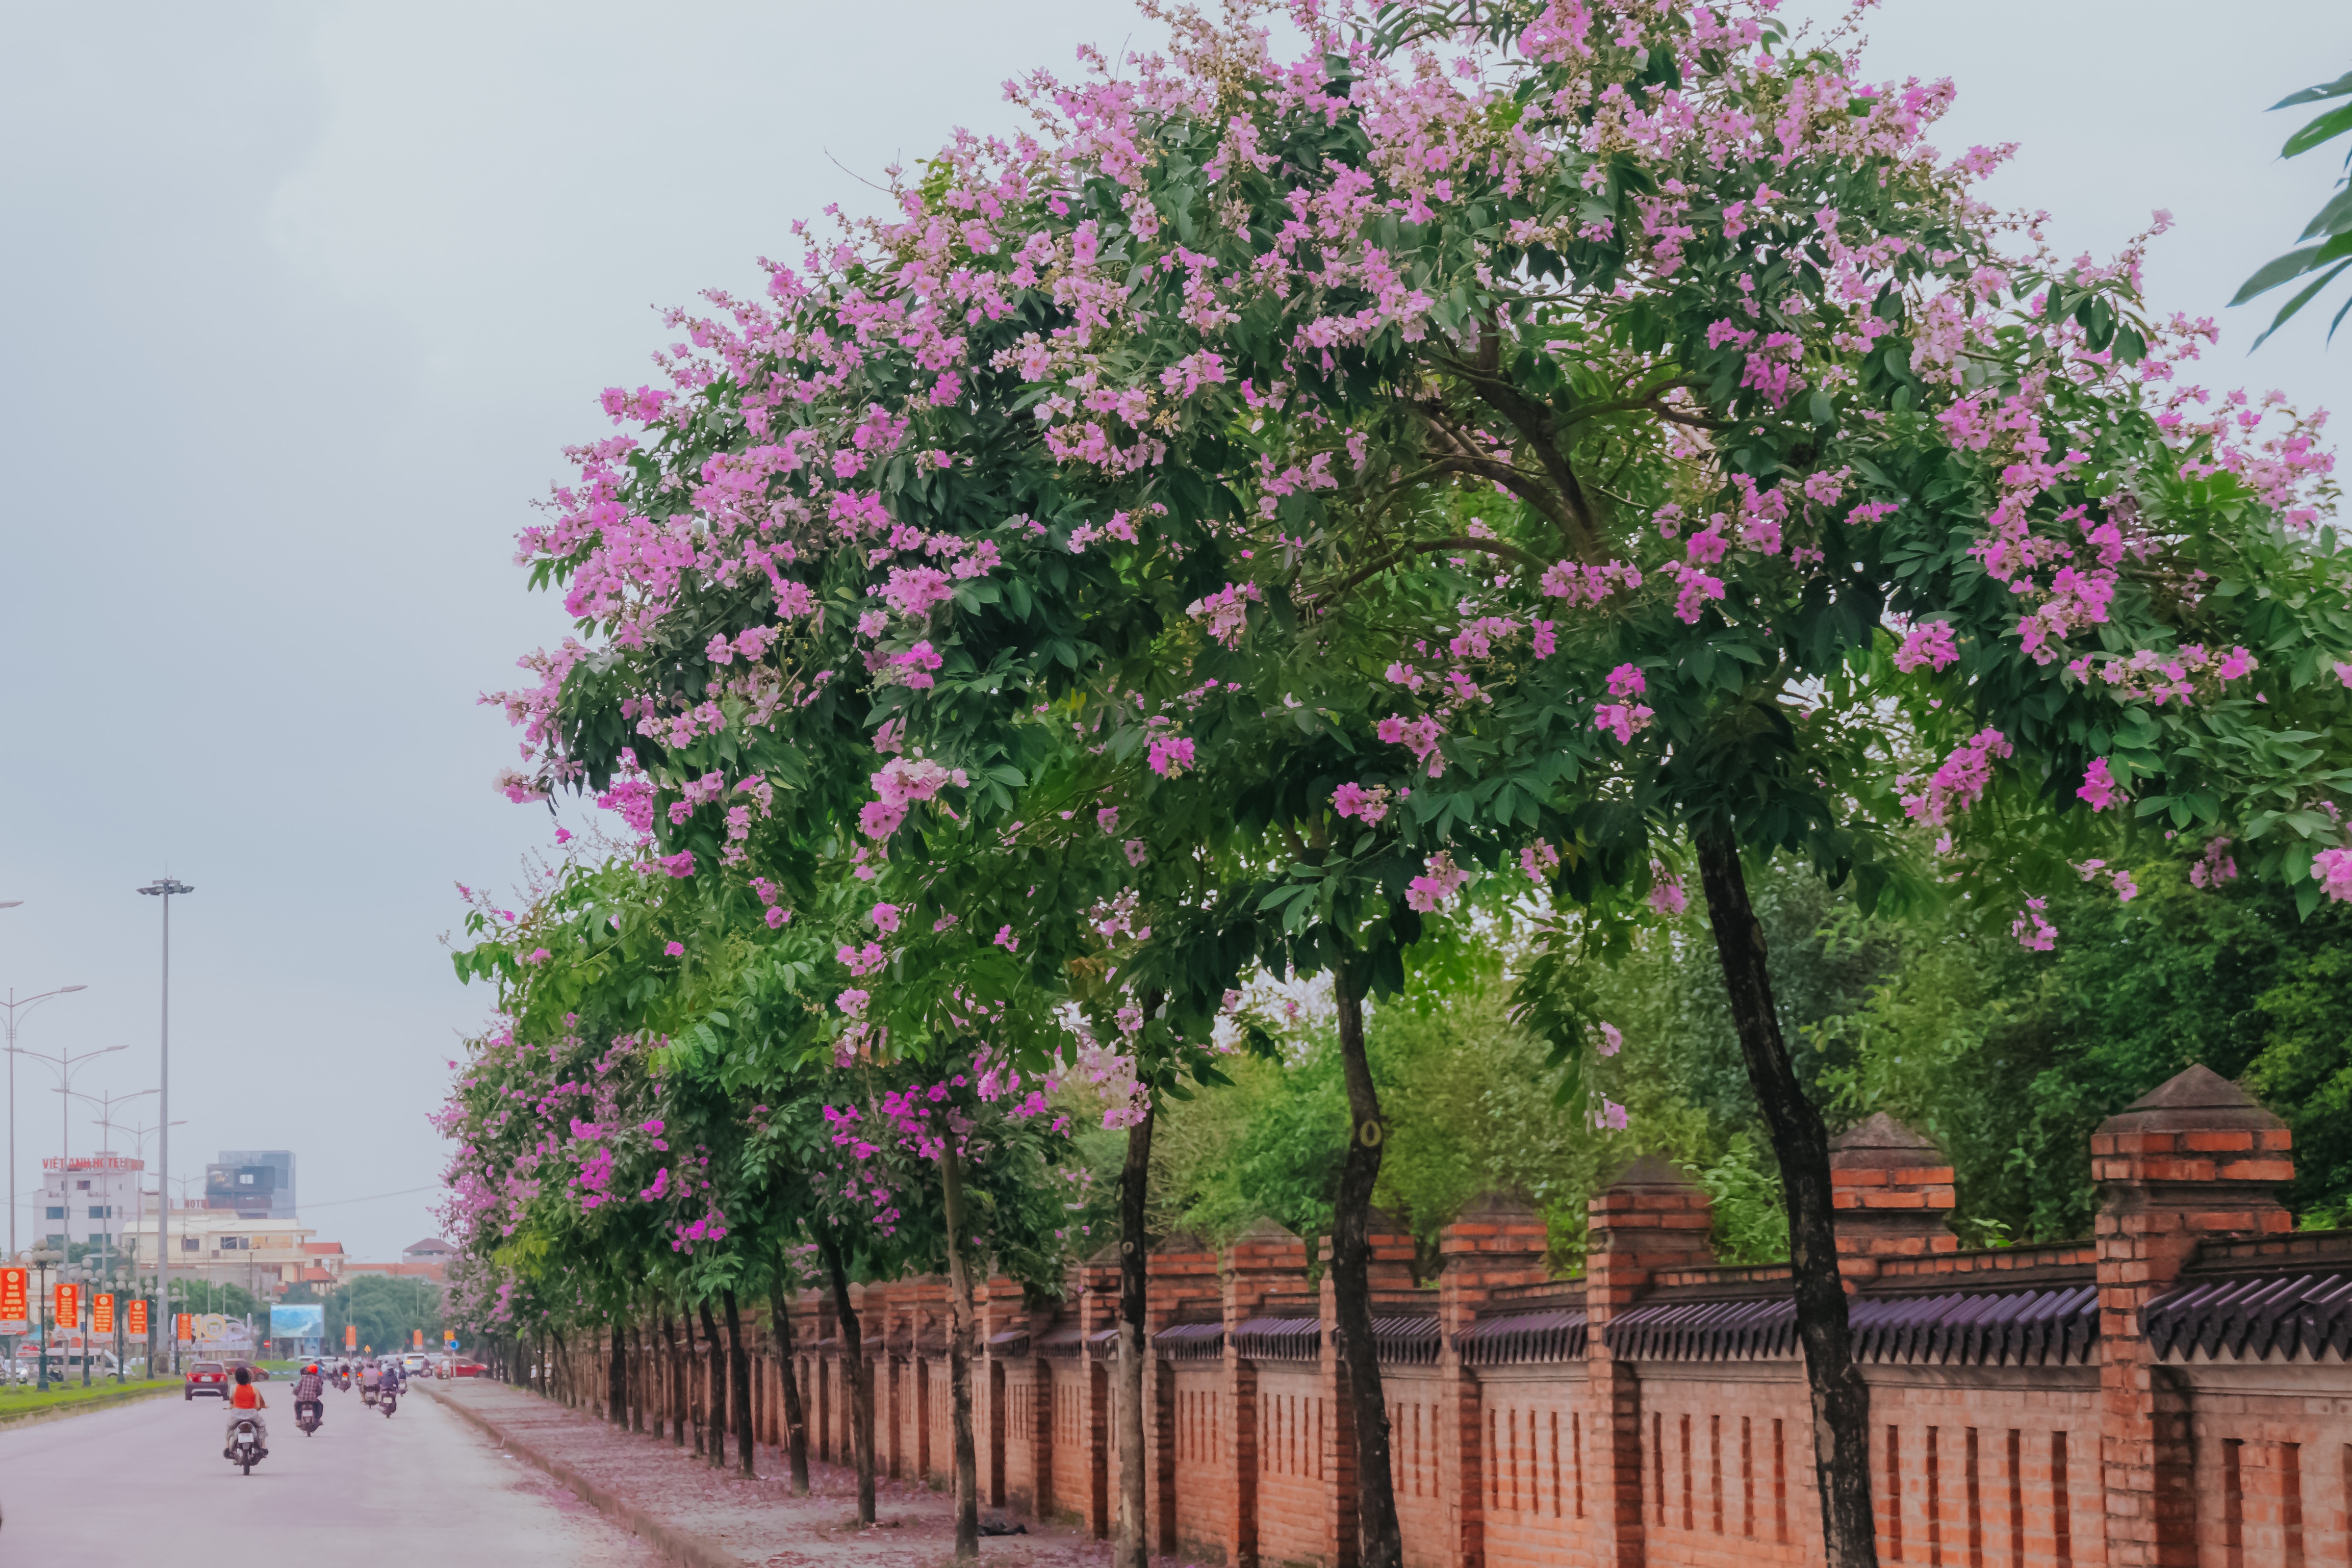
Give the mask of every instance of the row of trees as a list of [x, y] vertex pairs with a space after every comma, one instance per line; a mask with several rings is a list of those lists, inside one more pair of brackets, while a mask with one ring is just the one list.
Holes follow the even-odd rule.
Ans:
[[[1970, 195], [1999, 153], [1941, 159], [1924, 140], [1949, 88], [1861, 82], [1850, 57], [1742, 5], [1508, 1], [1293, 14], [1311, 49], [1286, 61], [1250, 22], [1167, 12], [1167, 50], [1077, 81], [1019, 84], [1034, 130], [1011, 141], [961, 137], [899, 189], [897, 216], [818, 238], [756, 298], [677, 313], [665, 384], [604, 394], [614, 423], [521, 546], [537, 584], [561, 589], [582, 635], [526, 660], [540, 684], [501, 698], [525, 735], [518, 801], [581, 792], [618, 816], [623, 840], [551, 870], [519, 914], [478, 901], [460, 969], [499, 987], [500, 1012], [450, 1101], [457, 1208], [483, 1315], [513, 1325], [612, 1320], [816, 1280], [837, 1294], [850, 1363], [862, 1366], [847, 1281], [938, 1265], [953, 1281], [960, 1552], [977, 1550], [969, 1431], [971, 1270], [991, 1265], [1045, 1287], [1096, 1200], [1073, 1152], [1073, 1082], [1126, 1148], [1101, 1220], [1121, 1247], [1122, 1563], [1141, 1563], [1140, 1385], [1147, 1183], [1161, 1107], [1225, 1082], [1236, 1050], [1282, 1056], [1247, 997], [1263, 976], [1328, 981], [1345, 1127], [1329, 1206], [1339, 1333], [1370, 1346], [1367, 1218], [1391, 1141], [1414, 1122], [1371, 1071], [1366, 1004], [1518, 931], [1510, 1006], [1544, 1049], [1561, 1116], [1611, 1130], [1628, 1116], [1606, 1087], [1625, 1032], [1601, 1010], [1607, 967], [1696, 908], [1782, 1190], [1832, 1562], [1873, 1560], [1864, 1403], [1832, 1243], [1826, 1123], [1785, 1028], [1753, 875], [1777, 857], [1873, 913], [1930, 909], [2038, 955], [2066, 945], [2051, 894], [2086, 876], [2120, 899], [2151, 863], [2281, 887], [2302, 914], [2352, 889], [2341, 811], [2351, 628], [2325, 451], [2291, 409], [2210, 397], [2179, 379], [2210, 329], [2142, 311], [2136, 246], [2113, 264], [2063, 263]], [[1367, 1564], [1400, 1559], [1379, 1366], [1349, 1355]], [[871, 1483], [871, 1384], [859, 1380], [857, 1461]]]

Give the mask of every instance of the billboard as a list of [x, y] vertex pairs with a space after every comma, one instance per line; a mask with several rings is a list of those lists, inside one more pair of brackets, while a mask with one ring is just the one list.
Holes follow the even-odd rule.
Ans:
[[142, 1299], [133, 1299], [126, 1304], [127, 1333], [134, 1338], [144, 1339], [148, 1333], [148, 1302]]
[[32, 1294], [31, 1270], [21, 1268], [0, 1268], [0, 1333], [18, 1334], [29, 1333]]
[[271, 1306], [269, 1338], [320, 1339], [324, 1337], [324, 1306], [320, 1304], [279, 1304]]
[[94, 1293], [92, 1301], [90, 1333], [98, 1337], [110, 1337], [115, 1333], [116, 1295], [110, 1291]]
[[60, 1327], [74, 1327], [79, 1324], [80, 1297], [79, 1284], [70, 1282], [59, 1282], [53, 1287], [53, 1322]]

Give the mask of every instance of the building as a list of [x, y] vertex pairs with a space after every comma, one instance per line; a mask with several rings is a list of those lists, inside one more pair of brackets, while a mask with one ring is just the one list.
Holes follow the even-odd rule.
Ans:
[[62, 1249], [69, 1245], [120, 1249], [124, 1232], [142, 1211], [142, 1161], [102, 1150], [93, 1155], [44, 1158], [42, 1235], [47, 1245]]
[[[301, 1280], [313, 1268], [340, 1268], [341, 1249], [335, 1245], [331, 1265], [312, 1249], [315, 1231], [292, 1218], [251, 1218], [233, 1210], [175, 1205], [171, 1217], [171, 1268], [175, 1278], [192, 1278], [240, 1285], [266, 1294]], [[157, 1218], [152, 1209], [123, 1227], [123, 1241], [142, 1260], [152, 1259]]]
[[218, 1161], [206, 1166], [205, 1206], [210, 1209], [229, 1210], [247, 1218], [293, 1219], [297, 1214], [294, 1154], [285, 1150], [222, 1151]]
[[442, 1286], [446, 1284], [446, 1265], [437, 1261], [404, 1261], [396, 1263], [347, 1263], [341, 1272], [346, 1280], [370, 1274], [399, 1278], [422, 1278]]
[[457, 1250], [452, 1245], [438, 1238], [427, 1238], [414, 1243], [403, 1249], [402, 1261], [411, 1263], [432, 1263], [444, 1267], [457, 1256]]

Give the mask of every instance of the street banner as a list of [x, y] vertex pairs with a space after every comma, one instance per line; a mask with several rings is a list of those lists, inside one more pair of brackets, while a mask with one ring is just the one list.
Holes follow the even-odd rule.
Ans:
[[91, 1335], [102, 1338], [112, 1336], [115, 1332], [116, 1296], [113, 1292], [106, 1291], [93, 1294], [90, 1330]]
[[344, 1345], [347, 1352], [356, 1349], [358, 1343], [355, 1324], [347, 1322], [344, 1338]]
[[419, 1351], [423, 1350], [424, 1341], [422, 1329], [413, 1330], [413, 1348]]
[[32, 1294], [31, 1270], [21, 1268], [0, 1268], [0, 1333], [21, 1334], [32, 1332], [30, 1320]]
[[176, 1340], [192, 1343], [195, 1339], [194, 1325], [194, 1315], [187, 1312], [176, 1313], [175, 1334]]
[[148, 1302], [142, 1299], [134, 1299], [128, 1302], [126, 1311], [127, 1333], [131, 1337], [143, 1339], [148, 1334]]
[[54, 1288], [53, 1312], [55, 1323], [60, 1327], [79, 1327], [80, 1305], [79, 1285], [72, 1282], [59, 1282]]

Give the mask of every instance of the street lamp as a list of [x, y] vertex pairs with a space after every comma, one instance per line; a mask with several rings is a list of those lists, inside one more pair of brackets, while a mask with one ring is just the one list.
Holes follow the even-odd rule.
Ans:
[[64, 1193], [65, 1172], [69, 1165], [69, 1143], [68, 1120], [70, 1101], [63, 1096], [69, 1094], [72, 1076], [80, 1067], [100, 1057], [127, 1049], [121, 1045], [78, 1053], [69, 1051], [54, 1055], [11, 1046], [11, 1063], [19, 1055], [47, 1063], [60, 1074], [60, 1085], [56, 1092], [61, 1093], [61, 1141], [60, 1166], [61, 1197]]
[[[107, 1120], [97, 1124], [109, 1133], [128, 1133], [134, 1144], [134, 1155], [143, 1166], [146, 1139], [162, 1129], [147, 1125], [128, 1126]], [[159, 1168], [158, 1194], [159, 1203], [159, 1235], [162, 1208], [168, 1200], [168, 1189]], [[138, 1289], [135, 1243], [129, 1244], [133, 1288]], [[151, 1318], [147, 1353], [152, 1370], [153, 1360], [155, 1328]], [[143, 1177], [136, 1187], [136, 1205], [143, 1216]], [[172, 1125], [185, 1125], [185, 1119], [177, 1119]], [[156, 1309], [158, 1315], [164, 1310], [159, 1300]]]
[[40, 1273], [36, 1316], [41, 1331], [39, 1336], [37, 1388], [44, 1395], [49, 1387], [47, 1361], [50, 1337], [50, 1323], [48, 1291], [47, 1273], [48, 1269], [62, 1262], [64, 1254], [60, 1251], [43, 1245], [31, 1249], [29, 1260]]
[[[109, 1092], [94, 1094], [68, 1088], [64, 1092], [100, 1107], [101, 1113], [95, 1123], [102, 1128], [112, 1128], [111, 1118], [115, 1106], [157, 1092], [153, 1088], [118, 1094]], [[100, 1234], [102, 1266], [110, 1276], [113, 1265], [112, 1236], [122, 1218], [114, 1212], [110, 1202]], [[139, 1184], [134, 1172], [134, 1194], [139, 1189]], [[108, 1185], [109, 1197], [113, 1196], [110, 1181]]]
[[[64, 987], [19, 1000], [11, 987], [6, 1001], [0, 1004], [6, 1013], [5, 1047], [8, 1053], [7, 1073], [9, 1136], [8, 1140], [9, 1251], [13, 1257], [16, 1250], [16, 1158], [15, 1144], [15, 1060], [19, 1014], [58, 996], [78, 992], [88, 988], [80, 984]], [[0, 907], [14, 907], [22, 901], [10, 901]]]
[[[159, 1167], [168, 1172], [169, 1108], [168, 1048], [169, 1019], [169, 917], [171, 896], [193, 893], [193, 886], [166, 876], [137, 891], [143, 895], [160, 896], [163, 900], [162, 945], [162, 997], [159, 1080], [160, 1089], [159, 1119], [163, 1125], [159, 1146]], [[169, 1229], [168, 1187], [160, 1188], [157, 1264], [159, 1311], [168, 1312]], [[173, 1374], [178, 1373], [176, 1332], [171, 1338]]]

